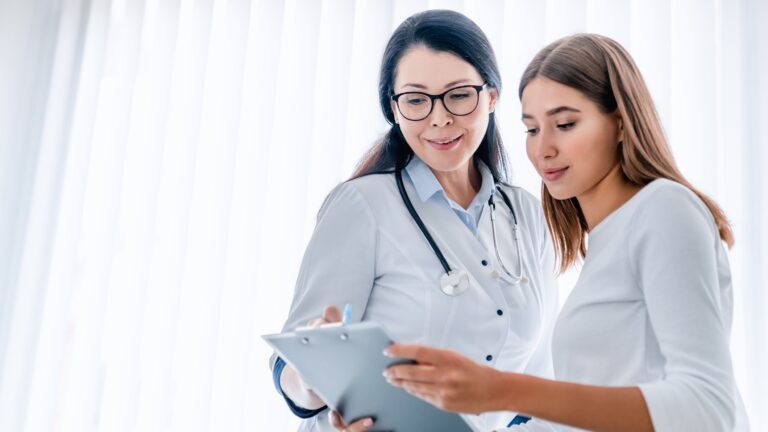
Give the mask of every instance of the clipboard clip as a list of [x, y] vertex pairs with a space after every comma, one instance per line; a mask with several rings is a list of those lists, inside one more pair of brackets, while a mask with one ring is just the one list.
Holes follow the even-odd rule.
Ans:
[[[299, 327], [294, 331], [297, 333], [301, 333], [308, 332], [319, 329], [331, 327], [342, 327], [341, 323], [333, 323], [329, 324], [323, 325], [316, 327]], [[300, 340], [301, 344], [306, 345], [310, 344], [310, 337], [306, 335], [303, 335]], [[339, 334], [339, 338], [343, 341], [347, 341], [350, 337], [346, 331]]]

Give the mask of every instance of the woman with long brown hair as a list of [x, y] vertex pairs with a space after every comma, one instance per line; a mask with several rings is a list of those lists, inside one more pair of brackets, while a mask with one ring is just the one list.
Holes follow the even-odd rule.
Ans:
[[732, 302], [731, 277], [725, 246], [733, 245], [733, 232], [724, 214], [714, 201], [690, 185], [676, 166], [647, 87], [629, 54], [615, 41], [599, 35], [581, 34], [558, 40], [540, 51], [525, 70], [519, 86], [528, 157], [542, 178], [542, 203], [561, 271], [584, 259], [579, 279], [559, 314], [552, 339], [556, 381], [495, 371], [450, 352], [412, 345], [396, 345], [387, 350], [390, 355], [416, 359], [417, 365], [395, 366], [387, 371], [389, 381], [442, 408], [463, 412], [511, 410], [537, 418], [512, 430], [562, 430], [571, 427], [604, 431], [650, 430], [667, 431], [727, 431], [748, 429], [733, 373], [729, 348]]

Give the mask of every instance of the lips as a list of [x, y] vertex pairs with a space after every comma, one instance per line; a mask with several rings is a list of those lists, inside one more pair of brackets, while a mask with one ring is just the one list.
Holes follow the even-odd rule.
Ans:
[[440, 150], [449, 150], [455, 147], [460, 142], [463, 135], [452, 137], [440, 137], [429, 139], [424, 138], [426, 142], [430, 144], [434, 148]]
[[543, 175], [544, 179], [550, 182], [556, 181], [563, 176], [569, 167], [565, 167], [555, 168], [551, 168], [543, 170]]

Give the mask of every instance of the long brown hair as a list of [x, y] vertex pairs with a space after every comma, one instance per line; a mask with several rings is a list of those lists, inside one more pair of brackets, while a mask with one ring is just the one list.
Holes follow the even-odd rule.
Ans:
[[[710, 198], [696, 189], [686, 180], [677, 167], [663, 131], [655, 106], [645, 83], [633, 59], [619, 43], [607, 37], [594, 34], [578, 34], [555, 41], [539, 51], [523, 73], [519, 87], [519, 96], [521, 100], [524, 89], [532, 79], [541, 76], [575, 89], [597, 104], [603, 113], [618, 113], [623, 123], [622, 138], [618, 151], [621, 173], [629, 183], [641, 187], [658, 178], [669, 179], [687, 187], [703, 201], [713, 216], [721, 238], [729, 247], [733, 245], [734, 239], [731, 227], [722, 209]], [[554, 242], [561, 273], [586, 254], [585, 236], [588, 230], [586, 220], [576, 198], [561, 200], [553, 199], [543, 182], [541, 193], [545, 217]]]

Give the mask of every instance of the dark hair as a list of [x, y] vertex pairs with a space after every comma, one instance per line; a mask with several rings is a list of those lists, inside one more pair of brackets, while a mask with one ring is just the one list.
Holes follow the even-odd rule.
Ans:
[[[579, 91], [598, 106], [602, 113], [617, 113], [622, 121], [622, 136], [618, 148], [621, 173], [627, 182], [641, 187], [658, 178], [663, 178], [674, 181], [688, 188], [702, 200], [712, 214], [719, 231], [721, 239], [731, 246], [734, 240], [731, 228], [724, 213], [712, 199], [696, 189], [686, 180], [677, 167], [663, 131], [654, 103], [639, 70], [629, 54], [619, 43], [607, 37], [594, 34], [578, 34], [555, 41], [538, 52], [523, 73], [519, 87], [519, 96], [521, 100], [525, 88], [534, 79], [541, 76]], [[586, 255], [586, 236], [588, 228], [585, 218], [576, 198], [558, 200], [550, 195], [543, 182], [541, 193], [544, 212], [554, 243], [561, 272]]]
[[[451, 53], [471, 64], [478, 72], [486, 84], [500, 93], [501, 89], [501, 80], [494, 53], [486, 36], [474, 22], [460, 13], [448, 10], [430, 10], [413, 15], [405, 20], [394, 32], [390, 38], [383, 55], [380, 71], [378, 92], [381, 109], [391, 128], [367, 153], [358, 164], [352, 179], [370, 174], [389, 172], [403, 168], [410, 159], [413, 153], [395, 121], [391, 106], [391, 99], [398, 62], [407, 51], [416, 46], [424, 46], [435, 51]], [[486, 133], [474, 156], [488, 165], [496, 181], [508, 181], [508, 159], [496, 123], [495, 116], [491, 112]]]

